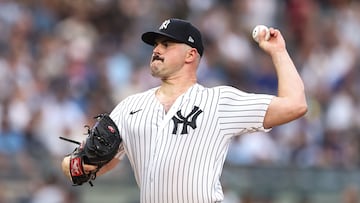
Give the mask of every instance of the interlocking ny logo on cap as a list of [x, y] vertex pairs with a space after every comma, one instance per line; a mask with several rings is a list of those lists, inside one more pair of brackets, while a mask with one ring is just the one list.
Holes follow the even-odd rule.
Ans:
[[165, 20], [159, 28], [159, 30], [166, 29], [167, 29], [168, 25], [170, 24], [170, 20]]

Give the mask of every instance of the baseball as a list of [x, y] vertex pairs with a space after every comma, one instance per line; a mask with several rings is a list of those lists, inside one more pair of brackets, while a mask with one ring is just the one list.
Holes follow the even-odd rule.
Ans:
[[263, 25], [257, 25], [253, 30], [252, 35], [253, 39], [257, 42], [259, 42], [259, 34], [263, 31], [261, 30], [266, 30], [265, 40], [269, 40], [270, 38], [270, 32], [267, 26]]

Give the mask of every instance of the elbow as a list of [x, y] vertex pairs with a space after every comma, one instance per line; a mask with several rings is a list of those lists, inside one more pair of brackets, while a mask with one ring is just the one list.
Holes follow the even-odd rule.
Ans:
[[299, 118], [303, 116], [307, 113], [308, 109], [308, 105], [307, 105], [306, 101], [302, 101], [304, 102], [300, 102], [297, 106], [296, 111], [297, 118]]
[[305, 91], [302, 91], [301, 94], [298, 95], [293, 97], [291, 100], [292, 100], [293, 108], [294, 116], [296, 119], [302, 117], [307, 113], [308, 109], [307, 100], [306, 101]]
[[301, 118], [303, 116], [307, 113], [308, 109], [307, 105], [303, 105], [299, 110], [299, 114]]

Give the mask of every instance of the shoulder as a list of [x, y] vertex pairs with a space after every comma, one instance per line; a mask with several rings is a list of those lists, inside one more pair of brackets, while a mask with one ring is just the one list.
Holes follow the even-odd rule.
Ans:
[[231, 86], [224, 86], [226, 85], [221, 86], [209, 87], [205, 87], [201, 85], [198, 84], [194, 90], [195, 90], [193, 94], [196, 94], [196, 96], [200, 96], [198, 95], [205, 96], [215, 98], [222, 99], [230, 97], [230, 98], [247, 95], [247, 93], [236, 88]]
[[138, 93], [131, 95], [127, 97], [122, 101], [118, 104], [126, 103], [130, 103], [135, 101], [141, 99], [151, 96], [153, 96], [155, 91], [157, 91], [155, 90], [159, 88], [157, 86], [156, 88], [152, 88], [143, 92]]
[[220, 95], [233, 94], [241, 95], [245, 95], [249, 94], [241, 90], [231, 86], [221, 85], [223, 86], [217, 86], [209, 88], [203, 88], [204, 91], [212, 92], [216, 93]]
[[154, 95], [154, 91], [155, 92], [157, 88], [153, 88], [146, 91], [138, 93], [128, 96], [117, 104], [116, 106], [112, 111], [110, 116], [113, 117], [118, 117], [122, 112], [126, 112], [129, 107], [136, 103], [140, 101], [146, 101], [147, 98], [149, 98]]
[[261, 100], [266, 103], [270, 103], [271, 99], [275, 96], [267, 94], [262, 94], [247, 92], [231, 86], [227, 86], [223, 85], [225, 86], [218, 86], [211, 88], [207, 88], [217, 93], [219, 96], [220, 104], [223, 103], [246, 102], [248, 103], [252, 101], [257, 102]]

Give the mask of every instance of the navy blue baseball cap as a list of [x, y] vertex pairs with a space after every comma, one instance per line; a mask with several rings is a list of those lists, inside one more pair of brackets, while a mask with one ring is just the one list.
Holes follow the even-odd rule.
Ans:
[[153, 46], [155, 44], [155, 40], [161, 37], [167, 37], [175, 41], [180, 43], [184, 43], [192, 47], [197, 49], [198, 53], [202, 56], [204, 49], [202, 41], [202, 37], [200, 31], [194, 26], [189, 22], [181, 19], [171, 18], [172, 19], [165, 20], [158, 29], [157, 31], [146, 32], [142, 34], [141, 39], [146, 43]]

